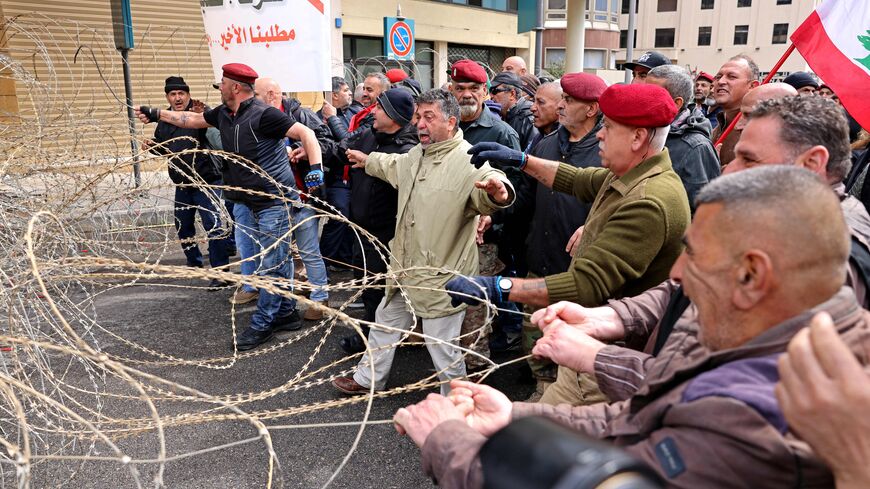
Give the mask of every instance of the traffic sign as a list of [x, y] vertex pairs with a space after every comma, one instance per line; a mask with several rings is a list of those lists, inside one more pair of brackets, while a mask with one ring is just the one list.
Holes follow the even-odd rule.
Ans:
[[414, 22], [412, 19], [408, 19], [392, 17], [384, 17], [384, 49], [386, 58], [390, 60], [404, 60], [413, 61], [415, 58], [414, 46], [415, 48]]

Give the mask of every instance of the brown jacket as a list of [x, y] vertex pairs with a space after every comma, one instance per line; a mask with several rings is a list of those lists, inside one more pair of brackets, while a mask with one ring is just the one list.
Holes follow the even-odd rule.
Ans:
[[[543, 415], [589, 435], [613, 442], [643, 460], [666, 480], [669, 487], [680, 488], [833, 487], [833, 479], [829, 469], [815, 456], [809, 446], [790, 432], [772, 391], [778, 379], [776, 361], [796, 333], [806, 325], [814, 314], [823, 311], [830, 313], [843, 339], [866, 368], [870, 354], [870, 313], [860, 308], [851, 289], [844, 287], [828, 301], [773, 327], [740, 347], [711, 353], [698, 345], [697, 335], [687, 333], [683, 338], [672, 337], [650, 366], [645, 379], [633, 397], [626, 401], [577, 407], [514, 403], [513, 416]], [[482, 471], [476, 455], [485, 439], [460, 421], [441, 424], [429, 435], [422, 449], [424, 470], [446, 488], [477, 488], [482, 486]]]
[[[625, 348], [610, 344], [601, 350], [596, 357], [594, 367], [595, 378], [601, 391], [611, 401], [628, 399], [641, 383], [653, 358], [651, 354], [658, 335], [660, 323], [671, 296], [678, 286], [673, 281], [667, 281], [633, 298], [609, 301], [608, 305], [613, 308], [624, 324], [626, 331], [625, 343], [634, 348]], [[841, 207], [853, 238], [870, 250], [870, 216], [860, 201], [846, 194], [844, 184], [833, 185], [833, 190], [841, 200]], [[846, 285], [852, 288], [859, 304], [866, 309], [870, 309], [870, 297], [867, 293], [868, 288], [861, 276], [854, 260], [850, 259], [847, 275]], [[696, 328], [697, 309], [691, 304], [677, 322], [671, 334], [677, 342], [690, 329]]]

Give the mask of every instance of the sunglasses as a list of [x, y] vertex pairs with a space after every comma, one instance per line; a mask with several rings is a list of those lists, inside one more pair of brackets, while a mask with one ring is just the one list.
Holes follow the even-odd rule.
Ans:
[[500, 93], [506, 92], [511, 90], [511, 88], [499, 87], [491, 87], [489, 91], [490, 94], [493, 95]]

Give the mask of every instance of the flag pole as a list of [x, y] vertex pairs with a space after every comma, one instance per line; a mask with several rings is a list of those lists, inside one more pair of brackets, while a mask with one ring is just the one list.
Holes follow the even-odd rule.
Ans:
[[[795, 45], [793, 42], [785, 52], [776, 64], [770, 71], [761, 83], [762, 85], [767, 84], [778, 71], [779, 69], [795, 49]], [[741, 116], [741, 112], [738, 111], [735, 118], [731, 122], [716, 141], [714, 146], [721, 144], [734, 128]]]

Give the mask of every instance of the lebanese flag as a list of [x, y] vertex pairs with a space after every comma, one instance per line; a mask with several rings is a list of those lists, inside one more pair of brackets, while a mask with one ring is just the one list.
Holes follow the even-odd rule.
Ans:
[[866, 129], [870, 129], [870, 97], [867, 92], [870, 85], [870, 19], [870, 1], [862, 0], [826, 0], [799, 26], [791, 36], [791, 41], [813, 70], [837, 95], [848, 112]]

